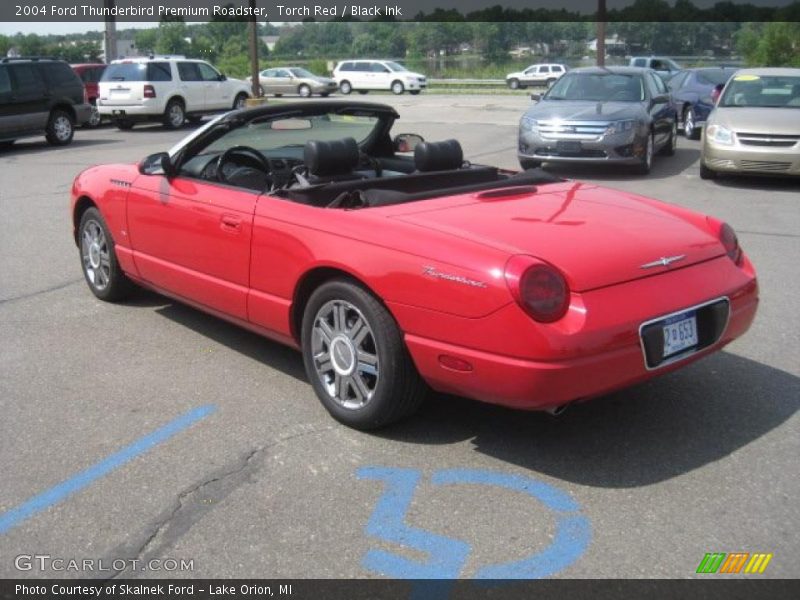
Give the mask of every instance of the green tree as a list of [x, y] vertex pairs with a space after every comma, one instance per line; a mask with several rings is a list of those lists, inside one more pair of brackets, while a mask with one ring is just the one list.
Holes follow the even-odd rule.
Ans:
[[748, 23], [742, 28], [737, 36], [737, 47], [749, 65], [777, 67], [800, 67], [800, 23], [792, 22], [772, 22], [768, 23]]
[[155, 50], [160, 54], [173, 54], [184, 55], [189, 54], [191, 48], [189, 42], [187, 41], [188, 33], [186, 25], [183, 21], [163, 21], [159, 24], [158, 31], [158, 37]]

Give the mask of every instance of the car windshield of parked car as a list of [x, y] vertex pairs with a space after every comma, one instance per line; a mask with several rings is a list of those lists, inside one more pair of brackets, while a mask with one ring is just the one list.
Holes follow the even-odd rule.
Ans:
[[721, 69], [705, 69], [697, 72], [697, 80], [699, 84], [715, 86], [718, 85], [724, 85], [734, 72], [730, 69], [727, 70], [719, 68]]
[[303, 68], [291, 68], [290, 71], [295, 77], [302, 78], [312, 78], [316, 77], [314, 74]]
[[555, 83], [543, 98], [547, 100], [586, 101], [599, 101], [640, 102], [644, 100], [645, 96], [643, 81], [640, 75], [634, 74], [609, 73], [569, 73], [563, 76]]
[[720, 107], [750, 107], [773, 108], [800, 108], [800, 77], [781, 76], [737, 75], [729, 83], [719, 103]]
[[404, 66], [392, 61], [388, 61], [385, 63], [392, 71], [397, 72], [406, 72], [407, 70]]
[[351, 137], [360, 143], [369, 137], [379, 121], [378, 117], [330, 113], [310, 116], [270, 117], [256, 119], [229, 131], [205, 148], [201, 154], [219, 153], [235, 146], [249, 146], [269, 156], [282, 156], [281, 149], [303, 147], [307, 141], [331, 141]]

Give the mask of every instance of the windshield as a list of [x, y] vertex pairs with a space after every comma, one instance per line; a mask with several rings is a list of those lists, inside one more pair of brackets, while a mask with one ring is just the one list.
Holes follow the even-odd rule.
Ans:
[[726, 107], [800, 108], [800, 77], [794, 76], [777, 76], [737, 75], [729, 83], [720, 99], [719, 106]]
[[725, 70], [726, 69], [705, 69], [697, 72], [697, 80], [700, 84], [713, 86], [720, 85], [724, 85], [733, 74], [733, 70], [729, 69]]
[[375, 116], [362, 116], [328, 113], [330, 114], [294, 116], [276, 116], [254, 120], [228, 132], [205, 148], [200, 154], [205, 154], [222, 152], [234, 146], [249, 146], [268, 156], [284, 156], [282, 149], [303, 147], [308, 140], [329, 141], [352, 137], [359, 143], [367, 139], [376, 127], [380, 119]]
[[642, 77], [638, 74], [600, 73], [573, 73], [562, 75], [543, 98], [547, 100], [597, 101], [642, 102], [645, 97]]
[[403, 66], [395, 62], [391, 61], [388, 61], [385, 63], [392, 71], [397, 72], [404, 72], [408, 70]]
[[303, 78], [312, 78], [317, 77], [312, 73], [303, 68], [292, 68], [288, 70], [290, 70], [292, 74], [296, 77]]

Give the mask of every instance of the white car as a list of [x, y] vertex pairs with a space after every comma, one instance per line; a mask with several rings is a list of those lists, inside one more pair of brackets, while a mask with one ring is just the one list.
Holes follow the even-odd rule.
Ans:
[[341, 93], [348, 94], [354, 90], [364, 94], [371, 90], [390, 90], [394, 93], [399, 95], [407, 91], [414, 95], [418, 94], [427, 87], [427, 79], [425, 75], [409, 71], [403, 66], [393, 61], [385, 60], [347, 60], [339, 62], [334, 70], [333, 75]]
[[568, 70], [566, 66], [561, 64], [535, 64], [529, 66], [525, 70], [508, 74], [506, 78], [507, 85], [512, 89], [523, 89], [528, 86], [545, 86], [549, 87]]
[[250, 88], [247, 82], [229, 78], [205, 61], [173, 56], [137, 58], [115, 60], [107, 67], [99, 84], [98, 111], [100, 115], [110, 117], [120, 129], [131, 129], [136, 122], [157, 120], [162, 122], [166, 128], [175, 129], [182, 127], [187, 119], [191, 122], [196, 122], [205, 114], [242, 108], [250, 95]]

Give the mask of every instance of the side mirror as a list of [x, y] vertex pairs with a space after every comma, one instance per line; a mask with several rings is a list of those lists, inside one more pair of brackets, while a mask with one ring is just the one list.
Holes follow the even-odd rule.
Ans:
[[424, 138], [417, 134], [405, 133], [403, 134], [398, 134], [394, 139], [393, 145], [394, 151], [400, 153], [413, 152], [417, 145], [424, 142]]
[[223, 73], [220, 73], [219, 77], [218, 78], [219, 81], [225, 81], [227, 80], [227, 76]]
[[542, 94], [540, 93], [531, 93], [530, 96], [531, 100], [535, 102], [538, 102], [540, 99], [541, 101]]
[[663, 104], [668, 103], [670, 98], [668, 94], [661, 94], [654, 96], [652, 99], [652, 103], [655, 104]]
[[147, 156], [138, 163], [138, 169], [141, 174], [146, 175], [164, 175], [168, 178], [174, 177], [175, 169], [171, 161], [168, 153], [164, 152], [160, 152]]

